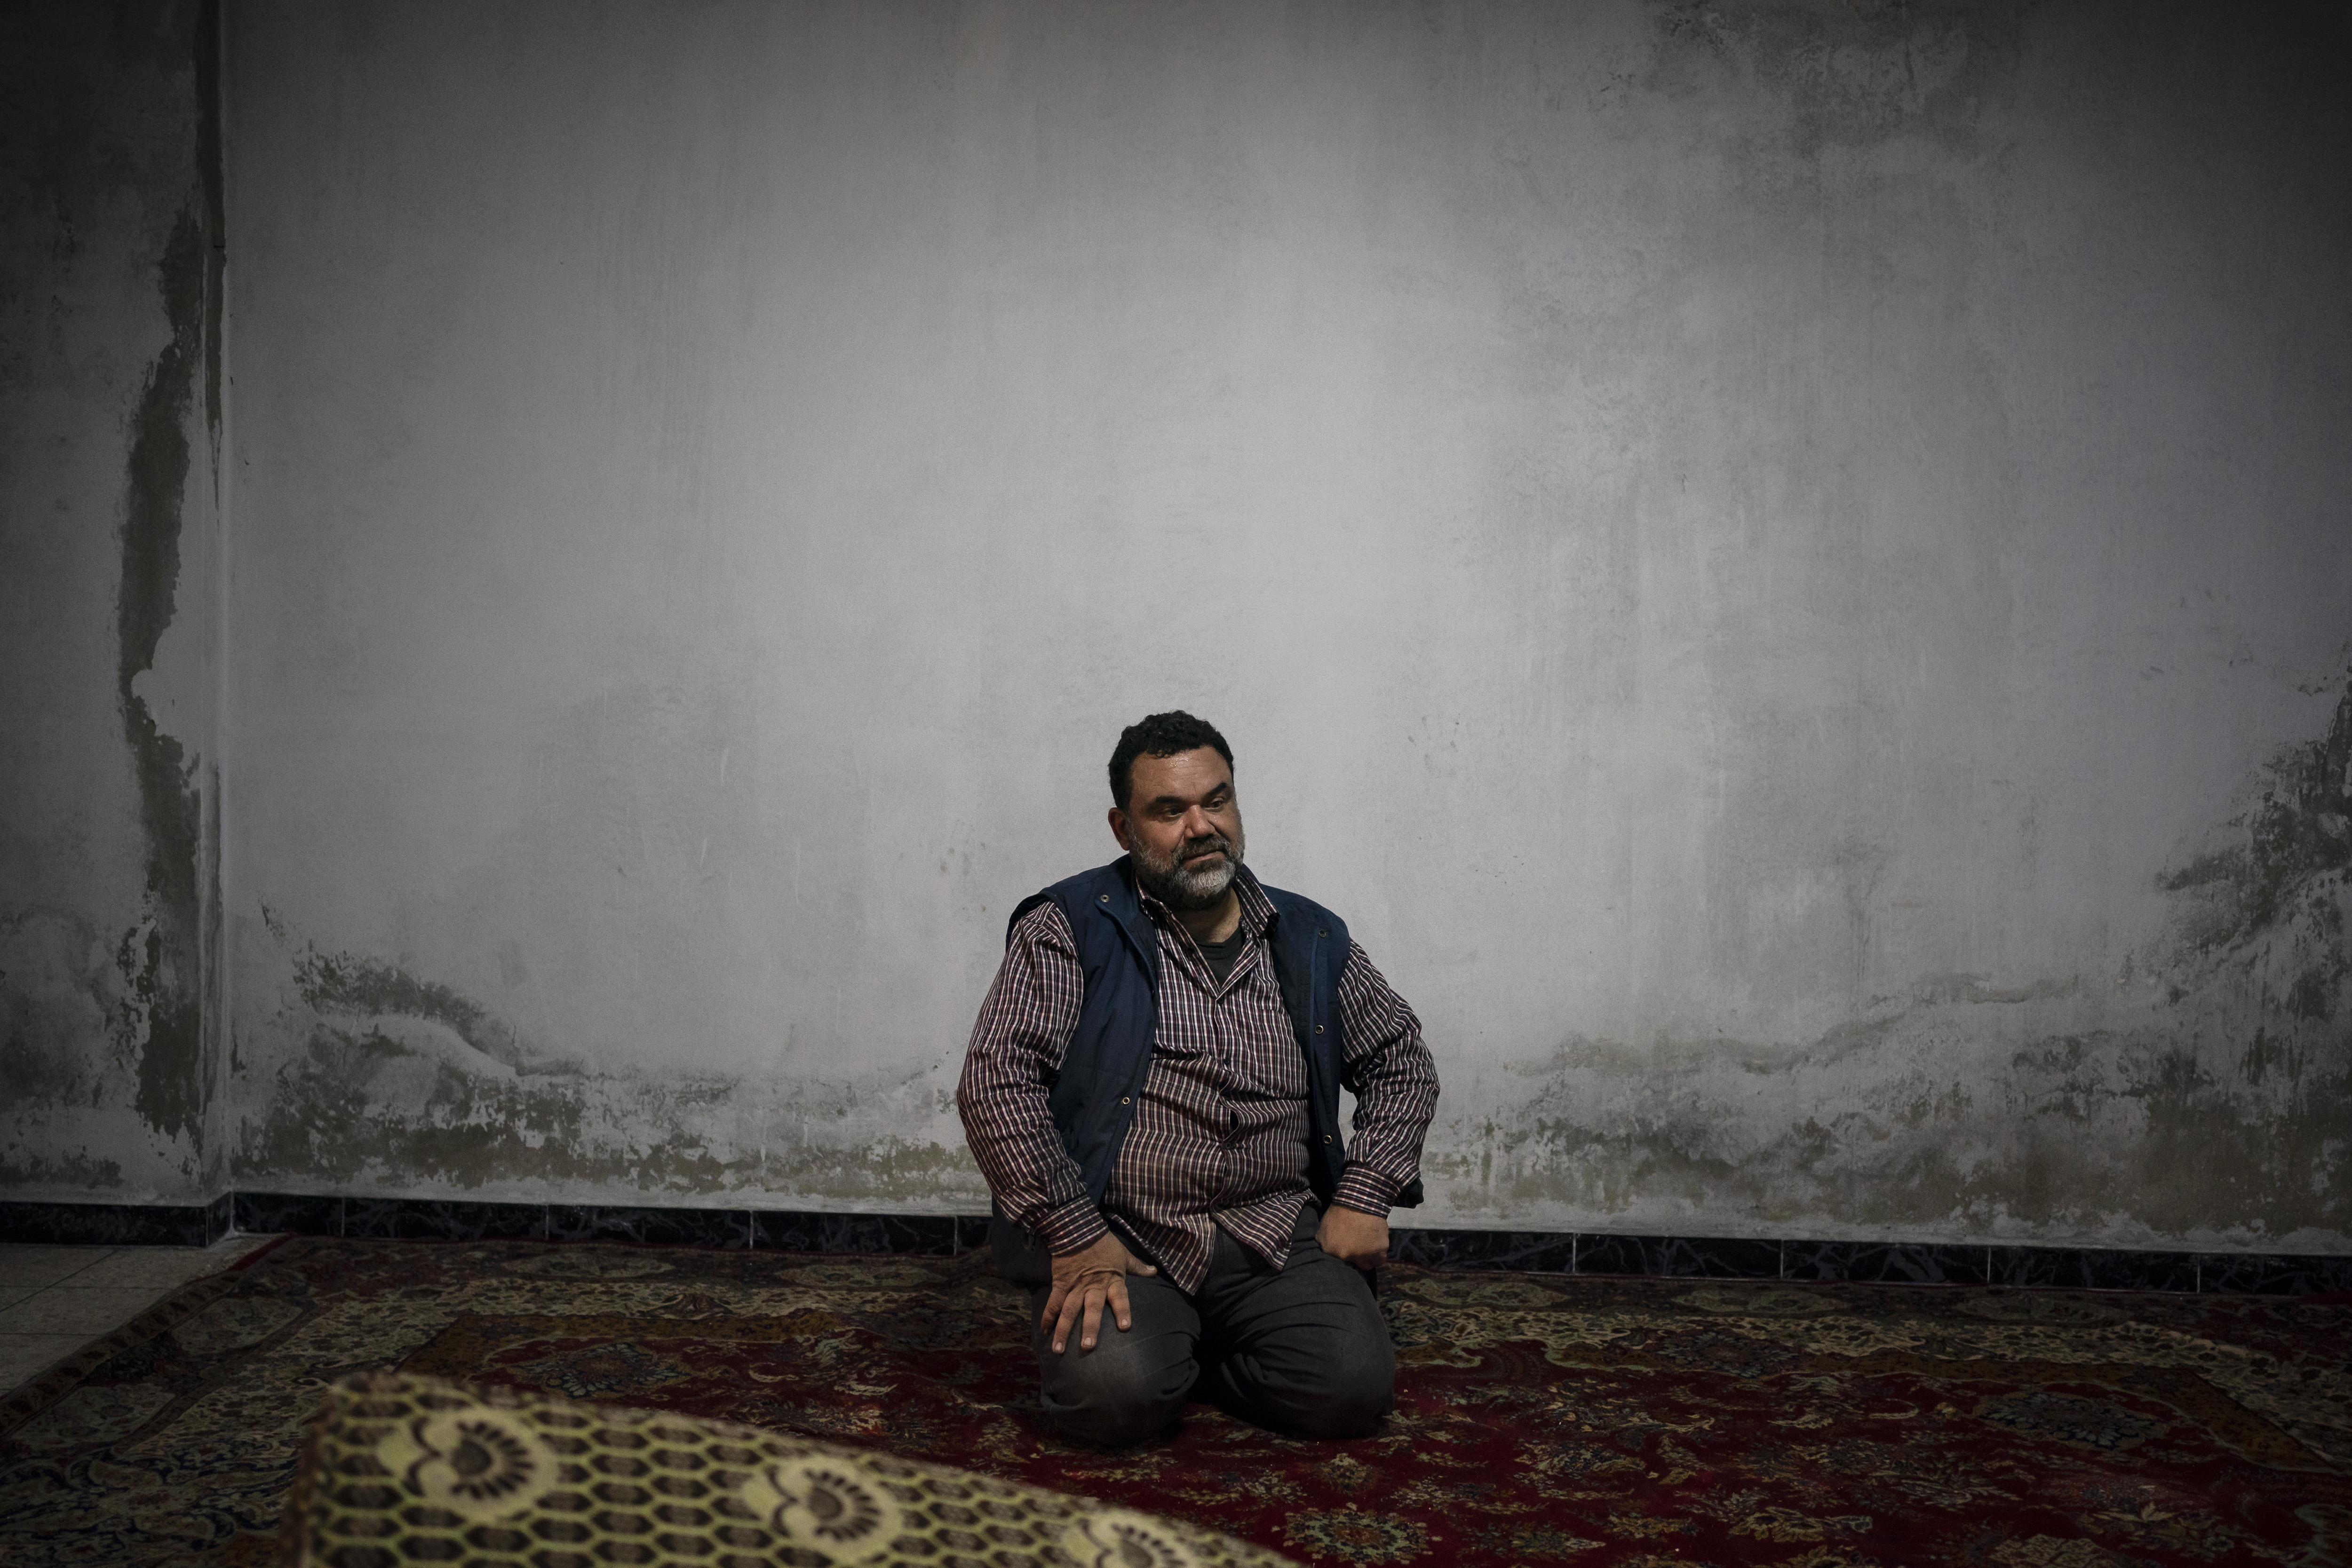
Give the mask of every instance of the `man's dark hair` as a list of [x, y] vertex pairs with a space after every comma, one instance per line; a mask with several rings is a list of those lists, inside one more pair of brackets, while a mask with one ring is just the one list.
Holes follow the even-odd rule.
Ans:
[[1126, 810], [1132, 787], [1132, 764], [1139, 757], [1170, 757], [1205, 746], [1213, 748], [1232, 769], [1234, 756], [1225, 740], [1213, 726], [1180, 709], [1149, 716], [1123, 731], [1108, 764], [1109, 783], [1117, 807]]

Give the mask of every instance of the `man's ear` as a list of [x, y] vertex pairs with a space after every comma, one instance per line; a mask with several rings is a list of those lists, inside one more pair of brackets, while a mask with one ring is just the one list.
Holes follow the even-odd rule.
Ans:
[[1131, 852], [1132, 849], [1127, 815], [1123, 809], [1115, 806], [1108, 810], [1108, 820], [1114, 836], [1121, 849]]

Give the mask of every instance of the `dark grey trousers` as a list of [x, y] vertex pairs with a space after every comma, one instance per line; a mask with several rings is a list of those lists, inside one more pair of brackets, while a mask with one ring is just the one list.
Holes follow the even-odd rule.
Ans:
[[1364, 1274], [1324, 1252], [1315, 1239], [1319, 1210], [1305, 1204], [1284, 1269], [1272, 1270], [1220, 1228], [1202, 1289], [1188, 1295], [1159, 1275], [1127, 1277], [1132, 1327], [1122, 1333], [1107, 1308], [1095, 1349], [1082, 1350], [1077, 1325], [1057, 1355], [1049, 1332], [1034, 1328], [1050, 1289], [1032, 1291], [1032, 1322], [1045, 1411], [1062, 1431], [1110, 1446], [1152, 1437], [1174, 1423], [1188, 1397], [1203, 1397], [1242, 1418], [1285, 1433], [1313, 1437], [1349, 1437], [1367, 1433], [1391, 1406], [1395, 1364], [1390, 1334]]

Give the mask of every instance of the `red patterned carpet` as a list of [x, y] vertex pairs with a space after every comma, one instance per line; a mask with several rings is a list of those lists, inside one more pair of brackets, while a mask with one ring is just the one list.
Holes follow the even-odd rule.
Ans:
[[988, 1275], [983, 1260], [730, 1253], [597, 1244], [373, 1242], [295, 1239], [193, 1288], [0, 1406], [0, 1559], [13, 1565], [263, 1562], [304, 1420], [333, 1377], [383, 1366], [734, 1419], [966, 1467], [1191, 1520], [1322, 1564], [1999, 1564], [2008, 1568], [2103, 1568], [2103, 1564], [2352, 1564], [2352, 1306], [2308, 1300], [1578, 1278], [1388, 1270], [1382, 1292], [1404, 1360], [1398, 1412], [1381, 1434], [1351, 1444], [1287, 1441], [1197, 1406], [1170, 1439], [1112, 1455], [1060, 1441], [1041, 1427], [1025, 1356], [1023, 1296]]

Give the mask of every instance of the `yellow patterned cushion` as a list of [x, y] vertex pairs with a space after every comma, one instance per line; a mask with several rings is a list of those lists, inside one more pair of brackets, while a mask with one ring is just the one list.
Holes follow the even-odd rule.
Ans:
[[380, 1373], [336, 1384], [305, 1452], [283, 1528], [287, 1563], [325, 1568], [381, 1568], [417, 1563], [497, 1564], [523, 1568], [605, 1568], [612, 1564], [695, 1564], [698, 1568], [820, 1568], [922, 1564], [927, 1568], [1256, 1568], [1287, 1561], [1259, 1547], [1170, 1521], [957, 1469], [718, 1421], [600, 1406], [432, 1379]]

